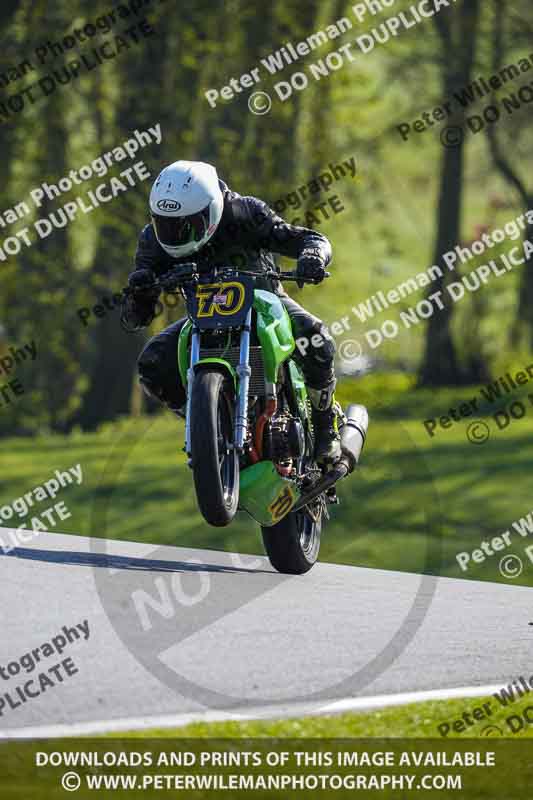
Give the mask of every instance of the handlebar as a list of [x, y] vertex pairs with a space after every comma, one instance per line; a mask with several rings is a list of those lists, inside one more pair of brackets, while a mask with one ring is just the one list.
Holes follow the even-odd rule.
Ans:
[[[141, 287], [126, 287], [122, 290], [124, 296], [139, 294], [157, 289], [169, 293], [174, 293], [189, 284], [198, 283], [200, 276], [195, 265], [191, 264], [191, 269], [187, 271], [175, 269], [157, 279], [154, 283]], [[233, 274], [241, 274], [254, 277], [268, 278], [276, 280], [293, 281], [297, 282], [301, 288], [305, 283], [316, 284], [313, 279], [305, 279], [297, 275], [297, 271], [279, 271], [275, 270], [261, 271], [244, 270], [231, 266], [216, 267], [216, 272], [223, 274], [229, 272]], [[329, 278], [332, 273], [325, 271], [324, 277]]]
[[[276, 276], [278, 280], [299, 281], [303, 283], [314, 283], [314, 281], [302, 279], [302, 277], [297, 277], [296, 271], [282, 272], [275, 272], [267, 273], [260, 273], [268, 277], [272, 276]], [[325, 270], [324, 274], [324, 278], [328, 278], [331, 277], [331, 273]]]

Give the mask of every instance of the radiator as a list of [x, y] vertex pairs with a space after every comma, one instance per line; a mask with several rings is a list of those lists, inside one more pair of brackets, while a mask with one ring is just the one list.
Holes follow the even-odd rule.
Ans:
[[[249, 353], [249, 364], [251, 368], [251, 373], [249, 389], [249, 394], [252, 395], [260, 396], [265, 394], [265, 387], [264, 370], [262, 354], [262, 350], [260, 346], [250, 346]], [[221, 358], [227, 361], [235, 368], [238, 366], [240, 349], [237, 345], [227, 348], [201, 348], [200, 353], [200, 358]]]

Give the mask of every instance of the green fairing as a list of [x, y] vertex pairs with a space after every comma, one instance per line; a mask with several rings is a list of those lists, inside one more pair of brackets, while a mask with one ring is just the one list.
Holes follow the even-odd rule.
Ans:
[[[253, 306], [257, 313], [257, 333], [262, 349], [263, 360], [265, 371], [265, 381], [276, 384], [279, 366], [294, 352], [295, 344], [290, 319], [285, 309], [277, 296], [270, 292], [256, 289], [254, 293], [254, 302]], [[185, 387], [187, 384], [187, 373], [189, 365], [188, 345], [193, 322], [187, 320], [180, 333], [178, 345], [178, 363], [181, 380]], [[303, 384], [299, 371], [295, 364], [290, 374]]]
[[304, 420], [308, 417], [308, 409], [307, 402], [308, 394], [303, 375], [297, 364], [291, 360], [288, 365], [292, 384], [298, 407], [300, 413], [300, 417]]
[[[183, 386], [187, 386], [187, 374], [189, 363], [189, 353], [188, 349], [190, 333], [192, 326], [191, 320], [187, 320], [180, 332], [178, 343], [178, 366]], [[200, 360], [196, 366], [207, 364], [219, 364], [225, 367], [232, 376], [235, 388], [237, 390], [238, 377], [234, 368], [224, 359], [213, 357], [208, 357]]]
[[192, 328], [192, 322], [188, 319], [183, 326], [180, 332], [178, 343], [178, 366], [183, 387], [187, 387], [187, 373], [189, 365], [189, 354], [188, 350], [190, 335]]
[[254, 293], [254, 302], [253, 306], [257, 313], [257, 333], [262, 349], [263, 361], [265, 369], [265, 378], [267, 382], [276, 383], [279, 366], [294, 352], [295, 344], [290, 319], [285, 309], [277, 296], [270, 292], [256, 289]]
[[241, 471], [240, 480], [240, 497], [239, 508], [248, 512], [261, 526], [271, 526], [283, 519], [300, 497], [300, 493], [294, 482], [285, 479], [279, 475], [271, 461], [261, 461]]

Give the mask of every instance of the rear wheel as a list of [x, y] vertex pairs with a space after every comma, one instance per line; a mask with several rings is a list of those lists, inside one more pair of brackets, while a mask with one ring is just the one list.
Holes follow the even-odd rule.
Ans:
[[190, 417], [192, 469], [198, 505], [203, 516], [211, 526], [225, 526], [231, 522], [237, 511], [239, 495], [239, 460], [237, 452], [233, 447], [233, 414], [231, 397], [226, 376], [219, 372], [199, 371], [195, 376], [193, 384]]
[[[295, 574], [303, 574], [310, 570], [318, 558], [322, 525], [322, 505], [320, 505], [314, 520], [304, 509], [290, 513], [274, 526], [268, 527], [262, 527], [262, 535], [264, 546], [272, 566], [280, 573]], [[313, 511], [317, 508], [315, 504]]]

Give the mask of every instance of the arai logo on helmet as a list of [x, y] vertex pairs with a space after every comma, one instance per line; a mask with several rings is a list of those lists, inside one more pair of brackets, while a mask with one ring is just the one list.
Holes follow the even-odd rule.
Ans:
[[181, 209], [182, 205], [177, 201], [169, 199], [161, 199], [157, 204], [157, 208], [160, 210], [169, 212], [172, 211], [177, 211]]

